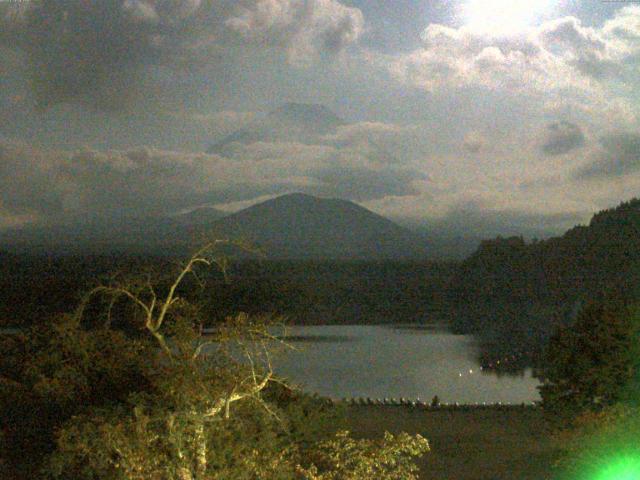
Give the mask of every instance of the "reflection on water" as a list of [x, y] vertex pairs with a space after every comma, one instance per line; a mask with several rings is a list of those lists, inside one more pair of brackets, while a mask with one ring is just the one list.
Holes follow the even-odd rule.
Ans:
[[358, 340], [353, 337], [342, 335], [281, 335], [277, 337], [280, 340], [291, 344], [301, 342], [308, 342], [315, 343], [328, 342], [332, 343], [341, 342], [348, 342]]
[[444, 402], [475, 403], [518, 403], [540, 400], [536, 387], [539, 383], [527, 369], [521, 377], [499, 377], [483, 370], [477, 361], [478, 347], [472, 337], [451, 334], [439, 326], [351, 326], [298, 326], [289, 328], [287, 340], [297, 348], [281, 355], [275, 362], [276, 371], [309, 391], [334, 398], [354, 397], [390, 398], [394, 397], [419, 398], [428, 402], [435, 394]]

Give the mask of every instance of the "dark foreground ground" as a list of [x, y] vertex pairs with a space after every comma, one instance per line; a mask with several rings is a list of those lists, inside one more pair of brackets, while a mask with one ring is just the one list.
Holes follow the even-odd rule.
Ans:
[[541, 480], [551, 478], [551, 467], [557, 454], [548, 438], [548, 430], [540, 410], [526, 409], [480, 409], [467, 411], [455, 410], [422, 410], [399, 407], [369, 406], [349, 407], [347, 414], [352, 432], [357, 436], [374, 438], [382, 435], [385, 430], [394, 433], [406, 432], [412, 434], [419, 433], [429, 440], [432, 451], [420, 460], [421, 479], [456, 480]]

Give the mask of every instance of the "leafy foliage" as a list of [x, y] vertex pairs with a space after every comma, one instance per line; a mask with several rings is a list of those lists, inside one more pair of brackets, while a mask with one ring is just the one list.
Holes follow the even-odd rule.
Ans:
[[588, 304], [579, 314], [574, 325], [560, 329], [551, 339], [546, 351], [540, 376], [543, 383], [540, 390], [545, 410], [564, 419], [570, 419], [585, 411], [599, 411], [606, 406], [610, 406], [623, 398], [628, 390], [637, 371], [635, 358], [638, 328], [637, 315], [629, 308], [614, 302]]
[[[126, 338], [122, 332], [104, 329], [89, 331], [83, 329], [74, 317], [65, 314], [46, 326], [31, 329], [23, 334], [4, 338], [1, 347], [3, 354], [0, 358], [0, 408], [3, 414], [0, 418], [2, 437], [0, 444], [0, 457], [6, 460], [4, 468], [9, 464], [19, 471], [25, 472], [25, 477], [33, 477], [39, 466], [38, 459], [51, 452], [54, 447], [54, 432], [87, 405], [104, 406], [125, 400], [133, 391], [143, 391], [149, 386], [144, 372], [146, 362], [156, 354], [147, 342]], [[20, 478], [14, 471], [8, 478]]]
[[418, 435], [412, 437], [407, 434], [401, 434], [396, 437], [387, 432], [382, 441], [376, 442], [369, 440], [355, 440], [349, 437], [349, 432], [343, 431], [337, 433], [335, 438], [322, 443], [316, 453], [312, 456], [313, 462], [310, 468], [306, 469], [298, 466], [298, 472], [304, 480], [358, 480], [366, 478], [382, 478], [392, 480], [416, 480], [417, 467], [413, 462], [413, 457], [421, 456], [429, 451], [429, 445], [426, 439]]

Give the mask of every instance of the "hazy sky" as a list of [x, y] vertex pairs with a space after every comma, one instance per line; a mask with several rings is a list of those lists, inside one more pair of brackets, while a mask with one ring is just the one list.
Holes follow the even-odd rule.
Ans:
[[[487, 233], [561, 230], [588, 219], [591, 213], [640, 194], [640, 132], [638, 119], [640, 90], [640, 4], [602, 1], [497, 0], [57, 0], [12, 3], [0, 1], [0, 167], [0, 224], [5, 226], [40, 220], [57, 221], [84, 215], [166, 214], [209, 203], [230, 210], [291, 190], [349, 198], [383, 215], [454, 229], [469, 227]], [[203, 152], [212, 144], [287, 102], [322, 104], [347, 122], [335, 132], [238, 146], [230, 155], [208, 155]]]

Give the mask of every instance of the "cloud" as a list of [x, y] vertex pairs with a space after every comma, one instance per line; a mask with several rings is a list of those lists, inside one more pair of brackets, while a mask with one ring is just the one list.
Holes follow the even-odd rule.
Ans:
[[0, 139], [0, 209], [15, 216], [47, 215], [56, 215], [63, 209], [63, 201], [62, 192], [65, 186], [60, 183], [60, 177], [56, 169], [61, 159], [55, 153], [47, 154], [20, 144]]
[[627, 132], [607, 135], [601, 139], [601, 148], [594, 154], [595, 158], [588, 164], [578, 169], [575, 173], [575, 178], [582, 180], [616, 178], [634, 174], [640, 171], [640, 134]]
[[[132, 92], [132, 87], [139, 85], [139, 67], [146, 63], [161, 63], [167, 54], [177, 48], [179, 32], [161, 33], [170, 23], [170, 19], [182, 9], [182, 2], [175, 2], [175, 8], [169, 9], [161, 16], [153, 5], [141, 2], [114, 0], [105, 0], [98, 2], [85, 2], [78, 0], [64, 2], [32, 1], [29, 9], [18, 19], [14, 19], [14, 36], [7, 41], [19, 47], [27, 54], [30, 78], [38, 105], [42, 108], [71, 99], [87, 97], [102, 106], [113, 106], [115, 99], [125, 101]], [[167, 42], [175, 45], [167, 47]]]
[[371, 161], [383, 165], [408, 163], [412, 158], [416, 158], [425, 152], [424, 131], [417, 125], [401, 125], [377, 122], [361, 122], [339, 126], [334, 134], [326, 135], [316, 139], [319, 144], [327, 144], [339, 149], [356, 151], [360, 154], [366, 156]]
[[547, 155], [552, 156], [565, 154], [573, 150], [582, 146], [585, 142], [585, 138], [583, 133], [579, 126], [573, 123], [565, 121], [550, 123], [546, 129], [544, 141], [541, 147], [541, 151]]
[[616, 45], [617, 49], [627, 55], [636, 53], [640, 48], [640, 6], [629, 6], [619, 10], [614, 17], [606, 22], [602, 29], [605, 36], [613, 41], [619, 42]]
[[14, 215], [30, 214], [41, 220], [55, 223], [78, 216], [122, 217], [145, 215], [167, 214], [183, 206], [197, 203], [197, 199], [207, 193], [210, 184], [216, 186], [215, 177], [208, 172], [216, 162], [215, 158], [203, 159], [197, 156], [144, 149], [128, 151], [112, 151], [100, 152], [89, 150], [70, 152], [43, 151], [24, 144], [4, 141], [0, 145], [0, 200], [2, 209]]
[[422, 190], [419, 184], [427, 179], [426, 174], [410, 169], [375, 169], [364, 167], [356, 167], [347, 166], [343, 167], [333, 167], [319, 170], [314, 175], [321, 183], [310, 189], [312, 193], [328, 196], [334, 196], [340, 198], [346, 198], [357, 201], [367, 201], [392, 196], [407, 196], [419, 194]]
[[342, 145], [256, 142], [248, 145], [236, 144], [227, 157], [198, 153], [183, 153], [147, 148], [99, 151], [86, 148], [75, 152], [43, 151], [23, 144], [1, 141], [0, 146], [0, 209], [14, 215], [30, 215], [55, 223], [81, 216], [109, 218], [167, 215], [199, 205], [247, 201], [260, 196], [282, 194], [293, 191], [364, 201], [391, 195], [414, 195], [423, 190], [427, 177], [409, 164], [403, 164], [372, 153], [364, 144], [357, 142]]
[[[418, 193], [420, 182], [426, 181], [427, 177], [409, 164], [389, 155], [384, 145], [375, 145], [360, 141], [347, 141], [339, 135], [342, 140], [331, 143], [306, 144], [291, 142], [287, 143], [257, 142], [246, 145], [235, 144], [225, 152], [237, 164], [257, 172], [261, 178], [272, 182], [288, 180], [289, 187], [303, 192], [325, 196], [334, 196], [359, 201], [364, 201], [391, 195], [412, 195]], [[326, 142], [328, 137], [322, 137]]]
[[358, 123], [341, 125], [336, 128], [335, 134], [324, 136], [325, 140], [340, 146], [369, 143], [382, 143], [399, 142], [406, 138], [406, 134], [411, 132], [409, 128], [393, 124], [377, 122], [362, 122]]
[[592, 212], [592, 205], [587, 202], [562, 202], [562, 197], [558, 204], [539, 205], [528, 199], [514, 197], [512, 201], [506, 201], [490, 192], [471, 192], [459, 191], [450, 196], [437, 193], [432, 188], [430, 193], [423, 193], [415, 196], [393, 197], [366, 203], [366, 207], [404, 223], [420, 228], [432, 237], [437, 236], [447, 239], [462, 238], [492, 238], [498, 235], [506, 236], [522, 235], [528, 238], [541, 238], [561, 234], [577, 224], [587, 222]]
[[[227, 158], [246, 163], [255, 162], [265, 178], [277, 171], [284, 173], [297, 183], [292, 183], [300, 191], [325, 196], [334, 196], [359, 201], [367, 201], [391, 195], [399, 196], [414, 195], [420, 192], [428, 177], [416, 168], [413, 161], [417, 151], [423, 151], [418, 140], [423, 132], [416, 126], [408, 126], [371, 122], [344, 124], [338, 122], [329, 129], [333, 133], [321, 134], [314, 133], [320, 128], [314, 125], [298, 129], [287, 125], [285, 133], [279, 124], [274, 126], [270, 123], [256, 130], [248, 129], [235, 141], [225, 146], [223, 153]], [[289, 142], [278, 139], [289, 137]], [[267, 140], [257, 140], [263, 137]]]
[[17, 47], [26, 53], [30, 77], [38, 106], [45, 108], [57, 103], [80, 100], [102, 109], [114, 109], [126, 106], [134, 95], [145, 93], [145, 80], [155, 68], [185, 71], [185, 67], [198, 68], [219, 62], [223, 56], [233, 56], [232, 45], [261, 49], [266, 45], [284, 49], [292, 63], [303, 65], [323, 56], [336, 54], [358, 39], [363, 30], [364, 20], [360, 10], [344, 6], [338, 0], [246, 0], [235, 2], [224, 0], [104, 0], [96, 1], [70, 0], [65, 2], [33, 0], [20, 12], [0, 11], [0, 43], [10, 47]]
[[475, 131], [471, 131], [466, 134], [463, 141], [463, 147], [468, 151], [472, 153], [478, 153], [486, 147], [487, 141], [485, 137], [479, 132]]
[[583, 222], [588, 218], [589, 212], [539, 213], [535, 213], [510, 209], [491, 209], [472, 203], [468, 203], [454, 206], [441, 218], [427, 222], [427, 226], [441, 233], [446, 233], [450, 236], [474, 236], [484, 238], [493, 238], [499, 235], [506, 236], [518, 236], [522, 235], [528, 238], [544, 238], [561, 234], [574, 226]]
[[637, 64], [640, 56], [640, 7], [629, 7], [619, 11], [599, 28], [585, 26], [575, 17], [560, 18], [508, 35], [498, 35], [464, 26], [455, 28], [439, 24], [429, 24], [422, 34], [422, 47], [406, 53], [392, 55], [369, 53], [369, 60], [389, 72], [394, 78], [407, 85], [436, 94], [444, 94], [471, 88], [479, 88], [506, 95], [516, 95], [539, 103], [571, 100], [581, 106], [599, 111], [610, 109], [617, 101], [629, 105], [629, 99], [620, 96], [627, 82], [635, 81]]
[[593, 28], [584, 27], [576, 17], [566, 17], [545, 23], [540, 28], [537, 33], [537, 38], [546, 51], [556, 56], [575, 68], [584, 75], [596, 78], [610, 77], [620, 72], [622, 67], [615, 61], [613, 46], [608, 43], [604, 33]]
[[387, 68], [398, 78], [408, 83], [430, 91], [453, 88], [476, 84], [491, 88], [521, 88], [523, 77], [528, 76], [528, 82], [547, 82], [544, 78], [545, 63], [552, 61], [544, 56], [540, 44], [526, 34], [509, 37], [493, 37], [485, 33], [480, 33], [466, 27], [453, 28], [437, 24], [430, 24], [423, 33], [423, 47], [410, 53], [394, 56], [386, 56]]
[[145, 148], [126, 151], [82, 151], [71, 154], [58, 168], [68, 184], [65, 200], [66, 209], [60, 215], [65, 216], [84, 214], [104, 217], [123, 216], [157, 216], [168, 215], [194, 206], [243, 200], [263, 195], [285, 193], [305, 183], [305, 179], [282, 170], [280, 162], [248, 158], [242, 161], [211, 155], [165, 151]]
[[245, 41], [262, 44], [285, 46], [289, 59], [296, 64], [304, 64], [314, 59], [323, 52], [336, 53], [342, 50], [359, 38], [364, 28], [364, 17], [359, 9], [347, 7], [334, 0], [316, 0], [312, 1], [296, 0], [261, 0], [257, 1], [240, 1], [235, 14], [224, 21], [224, 25]]

